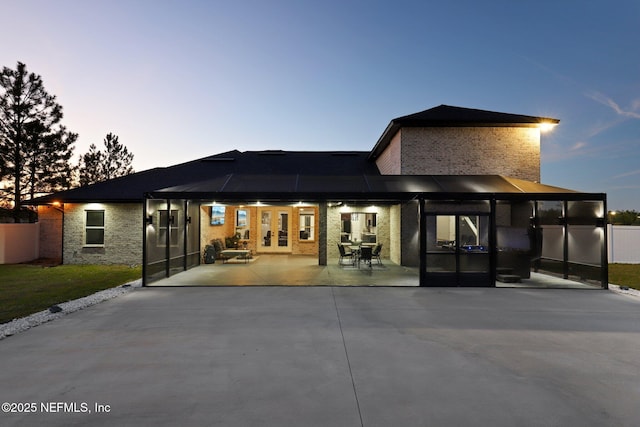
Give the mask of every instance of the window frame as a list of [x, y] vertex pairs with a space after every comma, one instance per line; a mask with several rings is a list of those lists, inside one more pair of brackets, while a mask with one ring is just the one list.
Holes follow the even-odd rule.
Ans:
[[[315, 211], [307, 211], [301, 210], [299, 213], [299, 230], [298, 237], [299, 241], [304, 242], [311, 242], [315, 241]], [[308, 238], [304, 239], [300, 236], [303, 231], [308, 233]], [[307, 216], [309, 219], [309, 224], [308, 226], [304, 223]]]
[[[105, 247], [106, 213], [104, 209], [85, 209], [84, 212], [83, 244], [83, 247]], [[88, 239], [88, 230], [102, 230], [102, 243], [89, 243], [87, 239]], [[102, 213], [102, 225], [89, 225], [88, 217], [90, 213]]]
[[[166, 247], [166, 243], [167, 233], [170, 233], [169, 237], [170, 247], [179, 247], [179, 228], [174, 224], [178, 224], [180, 212], [176, 209], [161, 209], [157, 211], [157, 222], [158, 226], [157, 231], [157, 247]], [[168, 215], [168, 217], [163, 220], [162, 215]]]
[[249, 209], [243, 207], [241, 208], [236, 208], [235, 215], [235, 233], [240, 235], [239, 241], [240, 240], [246, 241], [250, 240], [250, 213]]

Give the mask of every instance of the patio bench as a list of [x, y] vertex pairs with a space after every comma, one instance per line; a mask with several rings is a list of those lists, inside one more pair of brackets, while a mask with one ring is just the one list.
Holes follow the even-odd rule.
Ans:
[[225, 249], [219, 252], [224, 264], [231, 259], [235, 258], [236, 259], [243, 259], [247, 264], [251, 258], [251, 249]]

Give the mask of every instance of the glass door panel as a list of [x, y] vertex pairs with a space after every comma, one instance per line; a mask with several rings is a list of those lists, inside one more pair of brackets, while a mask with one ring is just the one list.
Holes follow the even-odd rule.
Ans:
[[489, 233], [490, 223], [488, 215], [426, 215], [426, 273], [427, 283], [431, 286], [490, 286], [490, 267], [491, 263], [489, 245]]
[[288, 220], [289, 216], [287, 212], [282, 212], [278, 212], [278, 247], [280, 248], [289, 247], [289, 235], [288, 231], [289, 227], [288, 226], [289, 222]]
[[480, 273], [488, 273], [490, 268], [490, 263], [488, 247], [489, 233], [489, 216], [465, 215], [459, 215], [458, 227], [461, 243], [459, 247], [460, 257], [459, 267], [461, 272]]
[[164, 211], [164, 215], [168, 215], [167, 233], [169, 234], [170, 262], [170, 275], [171, 275], [184, 271], [185, 259], [185, 248], [184, 244], [185, 230], [185, 202], [181, 200], [171, 200], [170, 211]]
[[291, 234], [289, 231], [291, 228], [291, 217], [292, 209], [280, 207], [267, 207], [265, 208], [259, 208], [258, 214], [260, 219], [260, 238], [259, 251], [266, 252], [272, 252], [291, 253]]
[[260, 233], [261, 237], [260, 246], [262, 248], [270, 248], [272, 244], [271, 231], [271, 210], [262, 210], [260, 215], [261, 221], [261, 226]]
[[427, 272], [436, 274], [440, 276], [445, 273], [448, 276], [457, 272], [456, 237], [456, 217], [452, 215], [440, 215], [436, 216], [427, 216], [427, 240], [426, 244], [427, 252], [427, 260], [426, 264]]
[[168, 201], [159, 199], [148, 199], [147, 202], [145, 221], [146, 246], [145, 257], [145, 277], [147, 284], [166, 277], [168, 260], [166, 241], [167, 219], [166, 214]]

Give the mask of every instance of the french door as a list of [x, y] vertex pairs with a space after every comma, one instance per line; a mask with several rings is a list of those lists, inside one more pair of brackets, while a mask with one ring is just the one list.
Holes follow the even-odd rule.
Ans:
[[259, 227], [260, 225], [259, 233], [258, 252], [282, 253], [291, 253], [292, 249], [291, 244], [291, 230], [292, 208], [288, 207], [262, 207], [258, 209]]
[[489, 246], [490, 218], [488, 214], [453, 214], [449, 215], [433, 214], [428, 214], [426, 218], [426, 265], [421, 268], [426, 268], [425, 278], [427, 286], [494, 286], [491, 282], [491, 250]]

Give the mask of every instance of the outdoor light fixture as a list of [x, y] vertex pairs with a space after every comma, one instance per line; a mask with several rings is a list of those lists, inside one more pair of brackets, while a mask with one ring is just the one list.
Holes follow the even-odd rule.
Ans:
[[544, 133], [544, 132], [548, 132], [552, 130], [556, 125], [556, 123], [548, 122], [540, 122], [539, 127], [540, 131]]
[[153, 215], [151, 214], [149, 214], [146, 219], [146, 223], [149, 225], [152, 225], [153, 223]]

